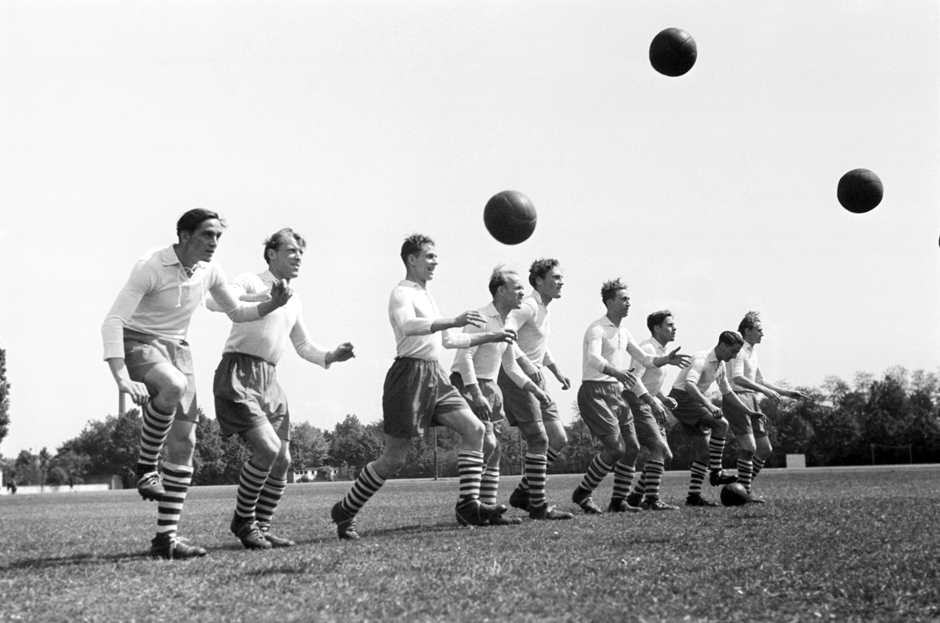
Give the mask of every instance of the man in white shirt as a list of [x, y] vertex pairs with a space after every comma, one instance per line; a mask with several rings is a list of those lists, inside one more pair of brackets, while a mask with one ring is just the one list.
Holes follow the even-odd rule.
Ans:
[[[781, 396], [797, 399], [807, 399], [806, 393], [773, 385], [766, 381], [758, 364], [755, 346], [761, 342], [764, 334], [759, 312], [751, 311], [743, 317], [738, 329], [745, 343], [735, 358], [725, 364], [728, 377], [731, 381], [733, 393], [752, 413], [758, 413], [757, 417], [750, 416], [748, 411], [740, 410], [734, 400], [723, 399], [723, 411], [739, 443], [740, 451], [737, 463], [738, 479], [750, 494], [753, 480], [761, 470], [772, 451], [766, 417], [760, 410], [757, 394], [763, 394], [774, 403], [780, 402]], [[751, 495], [750, 502], [763, 503], [763, 499]]]
[[[570, 519], [573, 515], [555, 509], [547, 503], [545, 493], [548, 466], [557, 459], [567, 442], [564, 426], [555, 403], [541, 404], [531, 393], [520, 390], [503, 371], [497, 381], [503, 393], [506, 417], [510, 425], [518, 427], [527, 444], [527, 451], [524, 459], [525, 473], [519, 485], [510, 496], [510, 505], [530, 512], [530, 517], [537, 519]], [[559, 298], [564, 284], [561, 266], [557, 259], [538, 259], [530, 267], [528, 280], [534, 291], [524, 299], [521, 307], [510, 313], [506, 326], [516, 330], [518, 347], [527, 357], [522, 360], [524, 372], [544, 391], [548, 390], [541, 368], [550, 369], [565, 391], [570, 387], [570, 380], [562, 373], [548, 347], [548, 339], [550, 332], [550, 316], [548, 306], [552, 300]]]
[[[502, 393], [497, 383], [498, 375], [502, 369], [518, 387], [533, 394], [543, 404], [549, 403], [550, 399], [520, 368], [515, 359], [526, 356], [513, 345], [502, 342], [494, 342], [458, 350], [451, 371], [450, 381], [461, 393], [467, 401], [471, 409], [484, 424], [486, 428], [483, 446], [485, 469], [481, 480], [480, 501], [485, 504], [496, 505], [499, 480], [500, 447], [498, 438], [500, 422], [504, 419]], [[488, 331], [495, 332], [504, 329], [508, 315], [511, 311], [520, 307], [524, 296], [523, 282], [516, 272], [498, 266], [491, 274], [488, 286], [493, 302], [478, 310], [488, 322], [483, 328], [469, 325], [463, 331], [470, 334]], [[492, 520], [491, 524], [509, 525], [522, 522], [517, 518], [500, 517]]]
[[608, 512], [635, 512], [641, 509], [626, 502], [634, 475], [634, 467], [639, 447], [632, 413], [623, 396], [624, 391], [634, 387], [638, 380], [626, 364], [626, 353], [630, 355], [644, 367], [661, 367], [667, 364], [683, 367], [688, 365], [688, 356], [678, 354], [678, 348], [669, 353], [658, 356], [642, 350], [627, 330], [620, 325], [629, 313], [630, 303], [627, 287], [619, 278], [604, 283], [601, 289], [602, 301], [606, 308], [606, 314], [589, 326], [583, 340], [583, 375], [577, 398], [581, 417], [595, 439], [601, 443], [602, 449], [593, 459], [580, 483], [572, 495], [572, 501], [576, 503], [588, 514], [600, 514], [604, 512], [592, 499], [592, 494], [609, 472], [614, 471], [614, 484]]
[[[289, 449], [291, 423], [286, 396], [277, 381], [276, 366], [290, 341], [299, 356], [326, 369], [333, 363], [345, 361], [354, 356], [352, 343], [344, 343], [331, 350], [326, 350], [311, 339], [303, 319], [300, 299], [295, 294], [287, 304], [256, 322], [233, 325], [214, 379], [215, 412], [223, 437], [238, 433], [253, 451], [240, 473], [236, 507], [230, 528], [246, 549], [266, 549], [291, 546], [295, 542], [274, 535], [270, 530], [271, 520], [286, 487], [288, 470], [291, 464]], [[267, 300], [274, 285], [280, 282], [287, 283], [298, 277], [306, 245], [302, 236], [288, 228], [280, 230], [265, 241], [264, 254], [269, 269], [261, 274], [248, 273], [238, 276], [231, 285], [242, 301]], [[210, 297], [206, 305], [217, 312], [220, 308]]]
[[[635, 480], [633, 488], [626, 501], [629, 505], [655, 511], [678, 510], [679, 507], [660, 501], [659, 490], [666, 464], [673, 458], [664, 430], [666, 408], [673, 409], [677, 406], [675, 401], [661, 393], [666, 373], [663, 367], [647, 367], [635, 358], [631, 362], [630, 368], [641, 381], [632, 388], [624, 391], [624, 396], [633, 413], [637, 437], [642, 449], [647, 450], [645, 463], [640, 475]], [[676, 339], [676, 325], [670, 310], [661, 310], [647, 316], [647, 326], [652, 336], [640, 343], [640, 349], [650, 355], [663, 356], [666, 352], [666, 345]]]
[[426, 290], [438, 263], [434, 241], [426, 236], [415, 234], [404, 240], [400, 255], [406, 268], [406, 278], [392, 290], [389, 305], [389, 317], [397, 345], [397, 356], [386, 376], [383, 392], [383, 415], [386, 444], [382, 456], [364, 467], [347, 495], [333, 506], [331, 513], [339, 538], [353, 540], [360, 538], [355, 528], [355, 517], [362, 507], [394, 473], [406, 464], [413, 438], [422, 435], [430, 425], [441, 425], [453, 429], [462, 436], [458, 459], [460, 493], [455, 511], [457, 522], [463, 525], [486, 525], [504, 515], [507, 507], [481, 504], [479, 500], [480, 482], [483, 469], [483, 443], [486, 427], [473, 413], [462, 396], [450, 383], [439, 361], [442, 348], [466, 348], [492, 342], [514, 342], [515, 332], [507, 328], [499, 331], [471, 334], [450, 331], [468, 325], [484, 326], [487, 320], [477, 311], [467, 311], [454, 318], [443, 318], [434, 300]]
[[[289, 285], [276, 283], [269, 301], [253, 305], [241, 304], [229, 288], [223, 270], [212, 258], [225, 226], [217, 213], [199, 208], [185, 212], [177, 222], [178, 242], [165, 248], [151, 250], [135, 265], [127, 282], [117, 297], [102, 326], [105, 358], [120, 391], [128, 394], [134, 402], [142, 407], [141, 439], [137, 470], [137, 490], [144, 499], [158, 501], [157, 533], [151, 544], [150, 556], [169, 559], [183, 559], [207, 555], [205, 549], [190, 545], [177, 536], [178, 523], [193, 474], [192, 462], [196, 438], [197, 405], [191, 353], [186, 337], [192, 315], [209, 292], [235, 323], [255, 321], [287, 303], [291, 296]], [[158, 469], [158, 461], [165, 442], [167, 449], [162, 476]]]
[[679, 374], [669, 395], [676, 403], [673, 413], [685, 434], [691, 438], [694, 452], [689, 490], [685, 505], [696, 507], [713, 507], [718, 505], [702, 497], [702, 486], [707, 473], [711, 487], [735, 482], [738, 478], [722, 473], [722, 458], [728, 426], [720, 408], [711, 403], [705, 394], [715, 382], [723, 396], [731, 394], [729, 400], [736, 401], [742, 410], [752, 413], [733, 393], [722, 364], [736, 356], [744, 342], [740, 335], [733, 331], [725, 331], [720, 334], [718, 343], [714, 349], [697, 353], [692, 359], [691, 365]]

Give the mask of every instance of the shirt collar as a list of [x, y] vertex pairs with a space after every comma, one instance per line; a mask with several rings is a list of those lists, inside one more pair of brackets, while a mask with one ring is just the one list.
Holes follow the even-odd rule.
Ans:
[[546, 307], [546, 304], [542, 296], [537, 290], [533, 290], [532, 293], [533, 298], [535, 299], [539, 306]]
[[484, 308], [483, 312], [486, 316], [490, 317], [495, 318], [499, 317], [500, 315], [494, 304], [491, 302]]
[[[174, 245], [169, 245], [168, 247], [164, 248], [160, 255], [161, 259], [161, 263], [165, 266], [171, 266], [178, 265], [182, 268], [182, 264], [174, 248]], [[198, 261], [193, 268], [205, 268], [208, 263], [203, 261]]]
[[660, 351], [665, 351], [666, 347], [665, 344], [660, 344], [656, 338], [651, 336], [650, 338], [650, 342], [654, 347], [655, 348]]
[[261, 280], [266, 283], [276, 281], [276, 278], [270, 270], [268, 270], [258, 275]]
[[404, 279], [399, 282], [400, 286], [406, 287], [410, 287], [417, 290], [426, 291], [426, 289], [421, 287], [420, 285], [415, 282], [411, 281], [407, 279]]
[[708, 352], [706, 359], [709, 363], [710, 362], [720, 363], [718, 359], [714, 349], [713, 349]]

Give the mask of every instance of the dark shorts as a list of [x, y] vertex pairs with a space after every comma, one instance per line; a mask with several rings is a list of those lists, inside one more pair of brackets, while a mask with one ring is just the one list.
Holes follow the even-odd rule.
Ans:
[[382, 402], [383, 406], [384, 432], [393, 438], [408, 439], [423, 435], [435, 423], [435, 417], [442, 414], [463, 409], [470, 411], [469, 407], [455, 387], [451, 385], [443, 369], [437, 361], [403, 357], [395, 360], [388, 372], [384, 384]]
[[672, 412], [673, 416], [677, 419], [686, 435], [693, 436], [706, 436], [710, 434], [712, 428], [701, 421], [711, 413], [696, 399], [687, 392], [673, 388], [668, 396], [677, 402], [677, 406]]
[[[198, 409], [192, 360], [190, 348], [187, 342], [169, 339], [142, 333], [125, 328], [123, 337], [125, 356], [125, 365], [132, 381], [143, 382], [146, 375], [156, 365], [169, 362], [187, 378], [187, 386], [177, 406], [174, 419], [194, 423], [198, 420]], [[153, 389], [148, 387], [154, 396]]]
[[593, 437], [598, 438], [612, 434], [623, 433], [624, 437], [636, 436], [634, 425], [633, 414], [621, 395], [623, 386], [619, 383], [590, 381], [583, 381], [578, 389], [577, 400], [578, 407], [582, 419], [590, 431]]
[[216, 416], [223, 436], [238, 434], [270, 423], [279, 438], [286, 441], [290, 441], [290, 420], [286, 396], [277, 382], [275, 365], [247, 353], [223, 353], [221, 362], [215, 372], [213, 388]]
[[631, 391], [625, 390], [622, 395], [632, 411], [637, 438], [641, 445], [645, 445], [658, 440], [663, 444], [668, 446], [664, 429], [661, 424], [657, 421], [649, 405], [639, 398]]
[[[556, 404], [552, 401], [547, 407], [543, 407], [533, 394], [518, 386], [501, 368], [496, 382], [502, 392], [506, 421], [512, 426], [516, 426], [520, 423], [531, 422], [549, 422], [561, 420]], [[547, 391], [544, 376], [538, 385], [542, 390]]]
[[[753, 435], [755, 439], [768, 436], [767, 418], [763, 414], [759, 417], [753, 417], [743, 411], [727, 398], [723, 396], [722, 407], [723, 413], [736, 436]], [[752, 410], [760, 411], [757, 392], [734, 392], [739, 399]]]
[[[487, 379], [477, 379], [477, 383], [484, 397], [487, 401], [491, 410], [490, 422], [495, 423], [504, 419], [502, 392], [495, 381]], [[469, 406], [470, 402], [470, 396], [463, 384], [461, 375], [457, 372], [453, 372], [450, 377], [450, 382], [461, 394], [465, 399]]]

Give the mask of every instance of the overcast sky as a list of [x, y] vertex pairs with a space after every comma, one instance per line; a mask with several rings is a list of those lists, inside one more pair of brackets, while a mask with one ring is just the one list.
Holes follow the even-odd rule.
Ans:
[[[220, 211], [229, 224], [216, 257], [229, 277], [263, 270], [262, 243], [267, 234], [290, 225], [311, 242], [295, 288], [314, 338], [327, 347], [351, 340], [358, 356], [325, 372], [288, 352], [277, 368], [295, 419], [329, 429], [350, 412], [369, 422], [381, 418], [381, 383], [396, 351], [387, 315], [388, 294], [405, 273], [397, 254], [404, 236], [417, 231], [435, 237], [441, 263], [429, 288], [447, 316], [488, 303], [486, 284], [492, 266], [505, 262], [524, 271], [536, 257], [558, 257], [565, 271], [564, 297], [552, 303], [551, 350], [575, 386], [565, 393], [551, 380], [549, 389], [569, 418], [581, 372], [581, 340], [586, 327], [604, 312], [599, 293], [602, 281], [619, 276], [629, 283], [634, 307], [625, 323], [638, 340], [646, 337], [645, 315], [666, 307], [674, 312], [684, 353], [708, 349], [749, 310], [761, 310], [767, 335], [758, 349], [765, 375], [775, 382], [817, 387], [830, 374], [850, 380], [858, 370], [879, 374], [892, 365], [937, 371], [940, 360], [940, 217], [940, 41], [936, 1], [520, 2], [50, 2], [31, 0], [0, 3], [0, 348], [6, 349], [12, 423], [1, 454], [55, 447], [79, 434], [86, 422], [117, 413], [117, 390], [102, 356], [100, 325], [135, 262], [146, 250], [174, 243], [176, 218], [194, 206]], [[505, 188], [528, 194], [539, 212], [532, 239], [511, 248], [489, 238], [481, 219], [486, 199]], [[227, 317], [200, 309], [190, 328], [200, 402], [212, 417], [211, 380], [230, 326]], [[686, 29], [698, 44], [698, 62], [687, 75], [672, 79], [653, 72], [647, 59], [650, 40], [668, 26]], [[837, 204], [836, 183], [847, 170], [869, 168], [884, 181], [885, 199], [872, 213], [854, 216]]]

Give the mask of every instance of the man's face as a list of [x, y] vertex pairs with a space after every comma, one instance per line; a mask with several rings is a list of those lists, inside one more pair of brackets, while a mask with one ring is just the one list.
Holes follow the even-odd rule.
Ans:
[[735, 358], [740, 351], [742, 346], [740, 343], [733, 346], [720, 343], [716, 349], [716, 355], [719, 361], [726, 362]]
[[221, 223], [218, 219], [207, 219], [199, 224], [195, 232], [181, 232], [180, 241], [188, 256], [196, 261], [202, 261], [207, 262], [211, 260], [224, 230]]
[[499, 297], [501, 303], [506, 305], [511, 309], [518, 309], [521, 305], [524, 298], [524, 284], [518, 275], [509, 273], [505, 275], [506, 282], [497, 289], [497, 297]]
[[764, 334], [761, 321], [756, 321], [754, 326], [745, 330], [744, 338], [749, 344], [753, 345], [761, 343]]
[[554, 267], [542, 277], [536, 279], [536, 289], [544, 298], [553, 299], [557, 299], [561, 297], [561, 291], [564, 284], [562, 272], [560, 267]]
[[421, 248], [420, 252], [411, 256], [413, 258], [412, 270], [417, 278], [426, 282], [431, 280], [435, 269], [438, 263], [436, 251], [433, 244], [423, 244]]
[[664, 345], [675, 340], [677, 329], [676, 325], [672, 316], [668, 316], [658, 325], [654, 326], [653, 336], [660, 344]]
[[273, 275], [281, 279], [293, 279], [297, 277], [301, 266], [304, 249], [297, 244], [293, 237], [285, 239], [275, 250], [268, 250], [269, 262], [269, 268]]
[[613, 297], [606, 302], [609, 313], [610, 313], [616, 317], [625, 318], [628, 314], [630, 307], [630, 298], [625, 288], [617, 291]]

